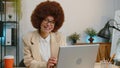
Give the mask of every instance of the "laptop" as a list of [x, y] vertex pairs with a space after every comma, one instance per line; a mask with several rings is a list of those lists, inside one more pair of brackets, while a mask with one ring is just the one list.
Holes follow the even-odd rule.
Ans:
[[61, 46], [59, 49], [58, 61], [57, 68], [94, 68], [94, 63], [95, 65], [98, 50], [99, 44], [92, 44], [88, 45], [89, 44], [85, 45], [76, 45], [72, 46], [74, 45], [70, 46]]

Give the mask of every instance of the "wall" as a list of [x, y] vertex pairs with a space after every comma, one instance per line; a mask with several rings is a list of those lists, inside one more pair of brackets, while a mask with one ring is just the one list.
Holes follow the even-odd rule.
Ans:
[[[114, 14], [114, 0], [90, 0], [92, 1], [86, 0], [80, 0], [82, 1], [77, 0], [73, 1], [74, 0], [56, 0], [60, 2], [60, 3], [63, 7], [65, 14], [65, 21], [63, 26], [60, 30], [63, 34], [67, 36], [74, 32], [75, 32], [81, 33], [81, 42], [85, 42], [84, 35], [84, 31], [87, 27], [91, 27], [95, 28], [98, 32], [99, 31], [101, 27], [102, 28], [108, 19], [113, 18]], [[23, 7], [24, 5], [23, 10], [24, 8], [23, 12], [22, 16], [23, 16], [22, 20], [20, 24], [21, 25], [20, 28], [21, 30], [19, 31], [23, 32], [20, 34], [23, 35], [29, 31], [33, 30], [33, 29], [30, 22], [30, 16], [34, 8], [34, 7], [40, 2], [45, 0], [29, 0], [29, 3], [28, 0], [23, 0]], [[77, 27], [75, 28], [73, 30], [73, 27]], [[25, 31], [24, 28], [27, 28]], [[31, 3], [33, 4], [30, 4]]]
[[115, 10], [120, 10], [120, 0], [115, 0], [115, 4], [114, 7], [115, 5]]
[[[120, 31], [116, 30], [116, 29], [113, 29], [113, 34], [112, 34], [112, 47], [111, 47], [111, 56], [116, 53], [118, 53], [116, 54], [117, 57], [115, 58], [120, 59], [120, 50], [118, 48], [120, 47], [120, 45], [118, 44], [118, 39], [120, 39]], [[120, 10], [117, 11], [115, 12], [115, 17], [114, 18], [116, 20], [117, 24], [115, 22], [114, 25], [116, 27], [120, 29]], [[118, 24], [119, 24], [119, 25]]]
[[[118, 0], [73, 0], [75, 1], [71, 0], [55, 0], [57, 1], [61, 4], [64, 10], [65, 14], [65, 21], [63, 26], [60, 30], [60, 32], [61, 32], [66, 36], [70, 35], [72, 33], [76, 32], [81, 34], [80, 41], [81, 42], [86, 42], [86, 34], [84, 32], [85, 29], [89, 27], [92, 27], [97, 30], [97, 33], [102, 27], [103, 29], [103, 27], [107, 21], [108, 20], [111, 18], [114, 18], [114, 14], [115, 10], [119, 8], [120, 7], [115, 7], [118, 6]], [[21, 39], [23, 35], [30, 31], [34, 30], [34, 29], [31, 24], [30, 20], [30, 16], [33, 10], [37, 4], [45, 0], [22, 0], [22, 18], [20, 22], [20, 51], [21, 49], [20, 53], [21, 57], [20, 55], [21, 59], [23, 55], [22, 48], [23, 50], [23, 45]], [[102, 38], [97, 38], [100, 39]], [[117, 6], [116, 4], [117, 2]], [[69, 42], [68, 43], [69, 45]]]

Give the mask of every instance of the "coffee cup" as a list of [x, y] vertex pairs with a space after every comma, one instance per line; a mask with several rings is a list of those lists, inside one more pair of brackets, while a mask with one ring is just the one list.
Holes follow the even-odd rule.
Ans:
[[8, 55], [4, 57], [4, 68], [13, 68], [14, 62], [14, 56], [10, 55]]

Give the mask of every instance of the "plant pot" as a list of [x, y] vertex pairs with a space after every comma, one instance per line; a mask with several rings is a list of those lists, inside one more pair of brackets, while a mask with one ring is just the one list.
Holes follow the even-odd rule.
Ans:
[[91, 43], [93, 43], [94, 39], [95, 38], [91, 37], [88, 39], [90, 42]]
[[72, 40], [72, 42], [74, 45], [77, 41], [78, 40]]

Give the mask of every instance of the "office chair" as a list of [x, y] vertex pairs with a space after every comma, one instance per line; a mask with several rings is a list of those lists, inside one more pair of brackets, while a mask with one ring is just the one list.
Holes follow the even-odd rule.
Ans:
[[19, 64], [19, 67], [25, 67], [24, 60], [23, 58]]

